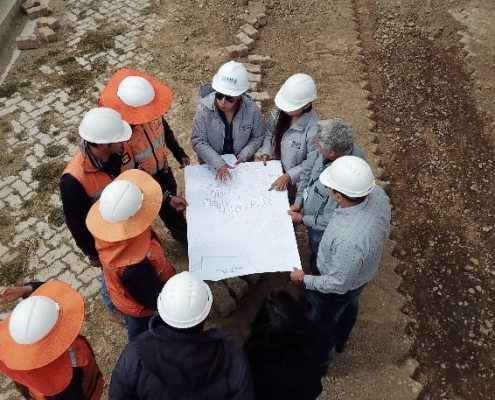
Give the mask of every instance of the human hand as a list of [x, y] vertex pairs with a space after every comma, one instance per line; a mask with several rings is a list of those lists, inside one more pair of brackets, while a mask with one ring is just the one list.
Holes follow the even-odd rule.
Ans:
[[182, 197], [180, 196], [172, 196], [170, 199], [170, 206], [176, 210], [178, 212], [183, 212], [186, 208], [188, 205], [187, 201]]
[[92, 267], [101, 268], [102, 268], [102, 265], [99, 258], [91, 259], [90, 257], [89, 262], [89, 263]]
[[274, 189], [280, 191], [286, 190], [288, 185], [289, 184], [291, 179], [289, 174], [285, 173], [274, 181], [269, 189], [270, 190]]
[[241, 163], [244, 163], [245, 161], [242, 157], [238, 157], [236, 162], [234, 166], [234, 167]]
[[7, 287], [0, 289], [0, 305], [2, 305], [11, 302], [24, 296], [25, 297], [29, 296], [32, 292], [32, 287], [28, 285], [20, 287], [12, 287]]
[[265, 154], [263, 156], [262, 154], [261, 160], [266, 167], [267, 160], [268, 161], [270, 161], [271, 157]]
[[289, 209], [290, 211], [299, 212], [299, 214], [302, 210], [302, 207], [297, 205], [291, 205]]
[[186, 166], [190, 165], [190, 158], [186, 156], [187, 157], [182, 157], [180, 161], [180, 167], [181, 169], [185, 167]]
[[303, 215], [301, 212], [297, 212], [289, 210], [288, 213], [290, 216], [293, 223], [294, 224], [300, 224], [302, 223]]
[[217, 170], [216, 176], [216, 180], [218, 180], [222, 182], [225, 182], [231, 179], [231, 175], [229, 171], [229, 169], [230, 169], [234, 168], [227, 164], [225, 164]]
[[290, 274], [291, 281], [298, 284], [302, 283], [305, 275], [304, 271], [294, 268], [292, 272]]

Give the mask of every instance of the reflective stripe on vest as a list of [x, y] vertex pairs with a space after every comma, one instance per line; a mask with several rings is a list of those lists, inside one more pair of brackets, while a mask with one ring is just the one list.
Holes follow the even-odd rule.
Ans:
[[143, 170], [152, 175], [156, 174], [159, 170], [168, 168], [167, 159], [167, 150], [165, 139], [165, 130], [161, 116], [160, 118], [144, 124], [134, 126], [131, 138], [128, 142], [132, 150], [135, 159]]
[[126, 267], [141, 262], [146, 256], [156, 270], [158, 280], [163, 283], [175, 274], [175, 270], [169, 261], [166, 259], [159, 241], [153, 237], [151, 226], [145, 231], [136, 237], [127, 240], [111, 243], [95, 238], [95, 244], [102, 264], [108, 291], [112, 301], [119, 310], [125, 314], [135, 317], [142, 317], [152, 315], [154, 311], [146, 308], [137, 302], [127, 291], [120, 278]]
[[[100, 170], [93, 165], [88, 155], [84, 146], [81, 146], [70, 161], [61, 175], [70, 174], [80, 182], [84, 188], [87, 194], [91, 199], [92, 204], [98, 200], [103, 190], [115, 177], [110, 176], [108, 173]], [[124, 142], [121, 160], [122, 160], [120, 172], [134, 168], [135, 164], [131, 148]]]

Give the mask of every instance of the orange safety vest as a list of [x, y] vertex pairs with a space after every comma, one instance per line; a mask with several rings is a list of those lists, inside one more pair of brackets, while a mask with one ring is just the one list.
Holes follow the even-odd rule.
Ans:
[[[87, 339], [79, 334], [74, 341], [67, 351], [68, 351], [71, 361], [73, 367], [81, 368], [83, 372], [82, 387], [83, 395], [85, 400], [98, 400], [102, 397], [104, 385], [104, 381], [103, 376], [96, 362], [92, 348]], [[2, 363], [0, 363], [1, 369], [6, 375], [22, 386], [26, 387], [31, 398], [35, 400], [45, 400], [45, 395], [30, 386], [30, 376], [37, 373], [35, 371], [23, 371], [11, 370]], [[59, 370], [50, 371], [44, 366], [43, 373], [51, 373], [55, 375], [59, 375], [64, 372]], [[70, 382], [72, 378], [72, 368], [70, 371], [71, 377], [60, 377], [60, 382]], [[58, 393], [62, 392], [67, 386], [53, 389]], [[37, 377], [37, 380], [42, 379], [42, 377]]]
[[133, 299], [124, 286], [120, 278], [127, 266], [141, 262], [146, 256], [155, 269], [157, 274], [157, 278], [162, 284], [175, 274], [175, 270], [171, 264], [165, 257], [161, 245], [151, 227], [136, 237], [114, 243], [103, 241], [95, 237], [95, 244], [102, 264], [108, 292], [112, 301], [119, 310], [125, 314], [135, 317], [141, 317], [153, 315], [154, 311], [146, 308]]
[[131, 148], [135, 160], [141, 167], [145, 171], [150, 175], [154, 175], [160, 170], [168, 168], [167, 159], [167, 154], [168, 150], [166, 146], [165, 133], [164, 125], [161, 117], [148, 123], [137, 125], [133, 127], [131, 138], [127, 142]]
[[[83, 186], [86, 192], [91, 199], [91, 203], [97, 202], [103, 190], [115, 177], [110, 175], [106, 172], [100, 170], [93, 165], [88, 155], [84, 145], [82, 145], [67, 165], [62, 175], [69, 174], [76, 178]], [[135, 164], [131, 148], [125, 143], [123, 143], [123, 150], [121, 158], [121, 168], [120, 172], [134, 168]]]

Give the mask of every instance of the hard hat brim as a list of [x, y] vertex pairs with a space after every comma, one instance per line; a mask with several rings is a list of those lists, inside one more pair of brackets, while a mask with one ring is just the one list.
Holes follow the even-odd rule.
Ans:
[[46, 296], [57, 302], [60, 308], [59, 318], [50, 332], [40, 340], [28, 345], [16, 343], [10, 334], [9, 328], [10, 314], [0, 324], [0, 360], [9, 368], [13, 370], [24, 371], [32, 370], [44, 367], [59, 358], [70, 346], [78, 335], [82, 327], [84, 318], [84, 300], [81, 294], [62, 281], [55, 280], [47, 282], [38, 288], [31, 296]]
[[152, 223], [158, 214], [162, 204], [163, 194], [160, 186], [156, 180], [145, 172], [137, 169], [132, 169], [122, 173], [114, 180], [125, 180], [133, 183], [138, 186], [143, 193], [143, 202], [140, 209], [131, 217], [126, 220], [117, 222], [110, 222], [104, 219], [99, 210], [100, 200], [93, 204], [86, 218], [86, 224], [90, 232], [97, 238], [107, 242], [117, 242], [135, 237], [144, 232]]
[[71, 359], [68, 351], [64, 351], [58, 358], [45, 366], [31, 370], [13, 370], [0, 361], [0, 371], [10, 378], [19, 383], [43, 394], [46, 396], [53, 396], [61, 392], [69, 385], [73, 375]]
[[[173, 92], [169, 87], [162, 82], [151, 76], [134, 69], [128, 68], [124, 68], [117, 71], [110, 79], [104, 89], [100, 92], [99, 106], [111, 108], [119, 112], [124, 120], [133, 125], [148, 123], [161, 117], [168, 111], [173, 101]], [[155, 96], [151, 102], [143, 106], [137, 107], [133, 107], [126, 104], [116, 95], [120, 84], [124, 79], [131, 76], [138, 76], [144, 78], [151, 84], [155, 92]]]
[[279, 91], [276, 96], [275, 99], [275, 105], [281, 110], [285, 112], [291, 112], [302, 108], [311, 101], [308, 102], [302, 105], [296, 105], [289, 103], [285, 100], [283, 98]]

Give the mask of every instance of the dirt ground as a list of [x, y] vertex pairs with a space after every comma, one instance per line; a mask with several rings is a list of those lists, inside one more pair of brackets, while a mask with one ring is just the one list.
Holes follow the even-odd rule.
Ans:
[[[317, 83], [319, 96], [314, 105], [321, 118], [341, 117], [352, 123], [359, 132], [358, 141], [393, 202], [393, 232], [380, 271], [363, 295], [361, 314], [348, 351], [338, 357], [325, 378], [323, 399], [491, 399], [495, 390], [494, 314], [495, 285], [494, 202], [495, 90], [495, 5], [492, 1], [448, 0], [352, 0], [272, 0], [267, 3], [267, 25], [260, 29], [260, 36], [250, 54], [271, 56], [272, 66], [263, 69], [262, 88], [273, 97], [286, 78], [297, 71], [311, 74]], [[232, 0], [227, 3], [216, 0], [159, 0], [153, 10], [165, 20], [153, 43], [143, 42], [155, 59], [146, 70], [169, 84], [175, 93], [174, 105], [166, 117], [189, 155], [193, 155], [189, 141], [198, 85], [209, 82], [217, 69], [227, 59], [220, 49], [233, 44], [241, 22], [236, 17], [247, 8]], [[231, 331], [235, 340], [241, 344], [260, 301], [274, 288], [285, 288], [298, 295], [300, 290], [289, 282], [288, 274], [266, 274], [237, 304], [237, 310], [225, 319], [213, 313], [209, 323]], [[88, 309], [84, 332], [94, 344], [104, 373], [108, 377], [126, 340], [125, 329], [106, 319], [100, 302], [93, 302]], [[187, 269], [187, 254], [163, 232], [171, 260], [181, 270]], [[308, 252], [304, 230], [297, 233], [303, 266], [308, 265]], [[55, 12], [63, 13], [66, 6], [55, 1]], [[422, 387], [407, 379], [410, 372]], [[113, 71], [108, 68], [103, 74], [110, 76]]]

